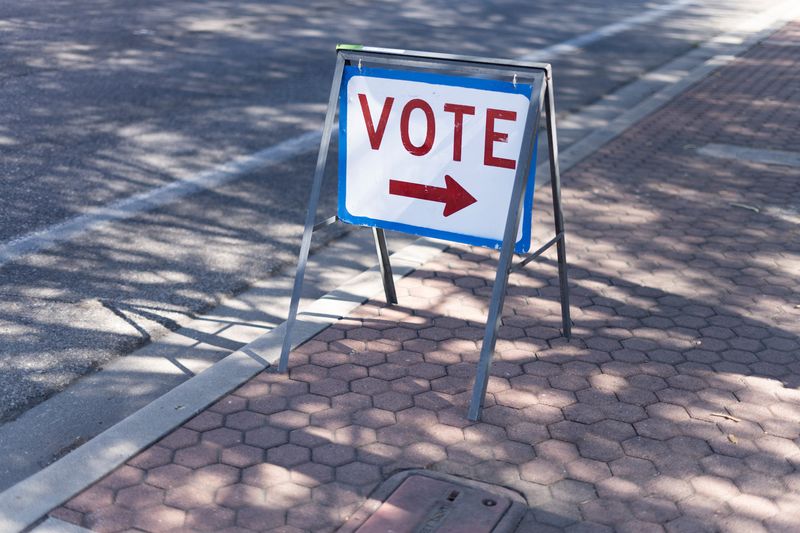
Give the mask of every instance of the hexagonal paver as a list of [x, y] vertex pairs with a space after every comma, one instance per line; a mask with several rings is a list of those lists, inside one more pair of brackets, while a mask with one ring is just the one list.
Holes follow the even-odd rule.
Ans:
[[[123, 465], [100, 481], [99, 484], [103, 487], [108, 488], [112, 490], [116, 490], [138, 484], [144, 479], [145, 473], [142, 469], [127, 465]], [[158, 470], [159, 465], [152, 468]]]
[[545, 426], [529, 422], [522, 422], [508, 426], [507, 433], [508, 437], [517, 441], [533, 445], [546, 440], [550, 438], [549, 432]]
[[520, 477], [524, 480], [546, 485], [552, 484], [565, 478], [567, 473], [564, 467], [550, 461], [542, 459], [535, 459], [520, 466]]
[[370, 396], [372, 395], [376, 395], [389, 390], [390, 388], [389, 382], [373, 377], [367, 377], [353, 381], [350, 386], [351, 386], [353, 392]]
[[587, 379], [579, 375], [563, 374], [547, 377], [550, 386], [554, 388], [573, 392], [589, 388], [590, 385]]
[[185, 524], [188, 527], [198, 531], [208, 532], [219, 531], [234, 524], [235, 514], [233, 510], [217, 506], [208, 506], [190, 510], [187, 514]]
[[[271, 384], [269, 380], [260, 379], [260, 376], [255, 377], [257, 378], [246, 383], [234, 391], [233, 395], [238, 398], [247, 399], [262, 397], [270, 394]], [[224, 407], [216, 409], [220, 412], [226, 409]]]
[[335, 477], [340, 482], [352, 485], [363, 485], [372, 484], [380, 480], [380, 469], [376, 466], [368, 463], [358, 462], [352, 462], [336, 468]]
[[208, 408], [212, 411], [224, 415], [233, 413], [245, 409], [247, 406], [247, 400], [242, 397], [232, 395], [228, 395], [217, 402]]
[[422, 354], [414, 351], [406, 350], [401, 350], [390, 353], [386, 357], [386, 361], [391, 364], [401, 365], [407, 369], [411, 365], [423, 362], [424, 358]]
[[351, 425], [342, 428], [338, 428], [334, 433], [334, 439], [336, 443], [354, 447], [359, 447], [376, 442], [376, 430], [357, 425]]
[[580, 503], [580, 509], [585, 519], [595, 523], [606, 524], [621, 524], [630, 518], [632, 512], [624, 502], [613, 499], [600, 498]]
[[351, 356], [342, 352], [330, 351], [323, 351], [311, 355], [310, 362], [314, 365], [325, 368], [330, 368], [339, 365], [345, 364], [351, 361]]
[[312, 381], [310, 384], [310, 391], [314, 394], [331, 397], [348, 392], [348, 383], [342, 380], [333, 378], [326, 378], [316, 381]]
[[115, 497], [115, 502], [129, 509], [139, 509], [153, 505], [161, 502], [164, 495], [163, 491], [155, 487], [142, 484], [119, 490]]
[[101, 508], [110, 505], [114, 500], [114, 491], [109, 488], [100, 485], [96, 485], [79, 494], [67, 502], [66, 506], [71, 509], [83, 513], [88, 513], [95, 509]]
[[319, 486], [334, 480], [334, 471], [333, 467], [313, 462], [308, 462], [296, 466], [291, 469], [290, 476], [292, 482], [296, 484], [311, 488]]
[[267, 460], [272, 463], [278, 465], [283, 466], [288, 468], [305, 462], [309, 460], [311, 456], [311, 451], [305, 447], [292, 444], [286, 444], [267, 450]]
[[202, 433], [201, 437], [202, 443], [208, 443], [223, 447], [228, 447], [243, 441], [243, 436], [242, 432], [226, 427], [222, 427]]
[[593, 434], [616, 441], [622, 441], [628, 438], [635, 436], [636, 432], [631, 424], [615, 420], [605, 419], [590, 425], [590, 430]]
[[563, 415], [567, 420], [584, 424], [591, 424], [605, 419], [606, 417], [602, 410], [596, 406], [581, 402], [567, 406], [562, 411]]
[[249, 410], [266, 415], [269, 415], [280, 411], [286, 408], [288, 404], [288, 401], [286, 397], [275, 395], [266, 396], [250, 399], [247, 404]]
[[381, 332], [375, 329], [372, 329], [368, 327], [362, 327], [348, 331], [346, 335], [348, 339], [353, 339], [363, 341], [376, 340], [382, 338]]
[[556, 423], [564, 419], [564, 416], [561, 409], [549, 405], [539, 404], [534, 404], [524, 408], [521, 413], [521, 417], [525, 420], [544, 425], [548, 425]]
[[732, 498], [740, 494], [738, 488], [728, 479], [717, 476], [708, 475], [698, 476], [691, 479], [690, 483], [694, 489], [699, 495], [703, 495], [723, 500]]
[[179, 465], [194, 469], [215, 463], [218, 459], [219, 453], [219, 449], [217, 445], [205, 442], [186, 448], [182, 448], [175, 452], [174, 457], [174, 462]]
[[364, 446], [357, 449], [357, 460], [371, 464], [382, 465], [391, 463], [399, 459], [402, 453], [402, 449], [398, 447], [376, 442], [376, 443]]
[[113, 506], [96, 510], [89, 513], [85, 516], [85, 525], [93, 530], [98, 531], [116, 532], [123, 531], [132, 527], [136, 512], [119, 506]]
[[283, 466], [266, 463], [262, 463], [247, 468], [242, 471], [242, 482], [257, 487], [265, 488], [290, 481], [290, 470]]
[[267, 417], [263, 414], [252, 411], [246, 410], [229, 415], [225, 417], [225, 425], [229, 428], [236, 430], [247, 430], [262, 426], [266, 423]]
[[680, 434], [680, 431], [676, 425], [668, 421], [661, 419], [648, 418], [634, 423], [633, 425], [636, 431], [639, 436], [658, 440], [667, 440]]
[[507, 437], [504, 428], [494, 425], [480, 422], [471, 426], [464, 428], [463, 433], [466, 441], [477, 445], [490, 446], [505, 441]]
[[175, 450], [188, 447], [195, 444], [199, 441], [200, 435], [198, 432], [183, 427], [177, 429], [159, 441], [158, 444], [163, 447]]
[[432, 380], [446, 375], [446, 370], [443, 365], [428, 363], [420, 363], [409, 366], [408, 371], [409, 375], [429, 380]]
[[448, 461], [473, 466], [485, 461], [493, 460], [493, 453], [491, 449], [487, 447], [482, 447], [463, 441], [446, 447]]
[[265, 506], [278, 509], [290, 509], [311, 500], [311, 489], [293, 482], [287, 482], [275, 486], [270, 490], [266, 490], [266, 497]]
[[246, 507], [239, 510], [236, 515], [236, 524], [241, 527], [254, 531], [271, 530], [271, 528], [277, 528], [285, 524], [286, 511], [282, 509], [274, 509], [264, 506], [254, 506], [252, 507]]
[[372, 401], [374, 407], [385, 410], [393, 411], [397, 411], [405, 409], [414, 405], [414, 400], [411, 395], [391, 390], [375, 395]]
[[172, 460], [173, 452], [172, 450], [156, 444], [143, 451], [128, 461], [128, 465], [144, 469], [148, 469], [167, 464]]
[[532, 445], [508, 440], [499, 443], [492, 447], [492, 451], [493, 455], [496, 460], [517, 465], [521, 464], [533, 459], [535, 455]]
[[[167, 490], [164, 499], [164, 504], [183, 510], [188, 510], [213, 505], [216, 491], [216, 487], [203, 486], [199, 484], [189, 483]], [[142, 510], [146, 512], [147, 508]]]
[[615, 475], [642, 484], [658, 475], [658, 471], [653, 463], [646, 459], [624, 456], [607, 463], [611, 471]]
[[269, 426], [247, 431], [244, 435], [244, 441], [246, 444], [265, 449], [280, 445], [288, 442], [288, 432], [284, 429]]
[[[353, 380], [365, 377], [369, 375], [367, 367], [359, 364], [354, 364], [345, 364], [330, 368], [328, 372], [330, 377], [346, 381], [353, 381]], [[359, 356], [358, 362], [361, 363], [361, 356]]]
[[169, 464], [152, 469], [147, 472], [145, 479], [147, 483], [159, 488], [166, 489], [175, 487], [185, 483], [193, 472], [190, 468], [176, 464]]
[[[325, 379], [328, 375], [328, 370], [326, 367], [313, 364], [306, 364], [302, 365], [296, 366], [289, 370], [289, 374], [293, 380], [309, 382]], [[346, 357], [344, 354], [340, 354]]]
[[348, 392], [343, 394], [335, 396], [331, 398], [331, 404], [334, 409], [344, 413], [349, 413], [360, 409], [369, 408], [372, 404], [372, 400], [370, 396], [353, 392]]
[[258, 506], [264, 503], [265, 499], [265, 494], [262, 489], [249, 485], [240, 483], [238, 484], [230, 485], [222, 488], [217, 491], [215, 500], [217, 504], [226, 507], [235, 509]]
[[376, 378], [390, 381], [405, 376], [407, 373], [407, 367], [393, 363], [383, 363], [369, 368], [369, 375]]
[[291, 398], [289, 405], [290, 409], [309, 414], [314, 413], [331, 407], [331, 401], [329, 397], [313, 394], [301, 394]]
[[139, 529], [155, 533], [173, 531], [183, 526], [186, 516], [184, 511], [164, 505], [158, 505], [137, 511], [134, 517], [133, 526]]
[[352, 419], [353, 423], [370, 428], [376, 429], [391, 425], [396, 422], [395, 413], [383, 409], [371, 408], [369, 409], [365, 409], [354, 414]]
[[235, 467], [244, 468], [263, 461], [264, 454], [262, 448], [243, 444], [239, 444], [222, 450], [220, 460], [221, 462]]
[[550, 487], [553, 497], [562, 502], [581, 503], [596, 498], [596, 493], [593, 484], [572, 479], [563, 479], [553, 483]]
[[402, 327], [395, 327], [383, 331], [382, 337], [387, 339], [401, 342], [412, 339], [417, 337], [417, 333], [415, 330]]
[[602, 461], [612, 461], [623, 456], [623, 451], [619, 444], [615, 441], [589, 433], [584, 435], [576, 442], [581, 455], [586, 458]]
[[575, 403], [577, 401], [576, 394], [570, 391], [557, 389], [547, 389], [537, 394], [537, 399], [539, 403], [561, 409]]
[[281, 428], [287, 430], [291, 430], [304, 427], [309, 425], [310, 419], [309, 415], [303, 412], [292, 410], [285, 410], [273, 414], [269, 416], [269, 422], [270, 426]]
[[355, 460], [355, 450], [350, 446], [332, 443], [330, 443], [314, 448], [313, 453], [313, 460], [322, 464], [333, 466], [339, 466]]
[[287, 523], [292, 526], [296, 527], [303, 531], [320, 531], [331, 524], [336, 524], [340, 522], [338, 513], [335, 508], [327, 507], [314, 502], [302, 504], [292, 508], [288, 512]]
[[612, 472], [609, 468], [607, 463], [590, 459], [583, 458], [579, 458], [568, 463], [565, 467], [566, 471], [570, 478], [591, 483], [596, 483], [611, 476]]
[[211, 411], [204, 411], [184, 424], [184, 427], [199, 432], [210, 430], [219, 427], [223, 424], [224, 415]]
[[[351, 424], [352, 411], [348, 408], [333, 407], [333, 408], [315, 413], [310, 416], [310, 423], [313, 427], [322, 429], [326, 431], [332, 432], [339, 428], [344, 427]], [[299, 428], [291, 433], [296, 434], [297, 431], [301, 431], [305, 428]]]

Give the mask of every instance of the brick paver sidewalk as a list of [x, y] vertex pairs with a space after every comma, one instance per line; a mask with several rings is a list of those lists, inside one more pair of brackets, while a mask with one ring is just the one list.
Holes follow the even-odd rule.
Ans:
[[[565, 175], [564, 191], [575, 326], [571, 343], [560, 338], [557, 275], [553, 262], [541, 263], [513, 276], [483, 421], [472, 424], [464, 418], [496, 262], [494, 251], [454, 247], [398, 285], [401, 306], [388, 308], [376, 300], [295, 351], [290, 377], [262, 373], [56, 511], [52, 515], [97, 531], [331, 531], [338, 527], [381, 481], [397, 470], [419, 466], [508, 486], [524, 495], [531, 509], [518, 531], [704, 531], [800, 531], [800, 182], [797, 168], [709, 158], [696, 151], [705, 144], [718, 143], [773, 150], [800, 150], [800, 46], [800, 25], [794, 23], [634, 127]], [[541, 214], [538, 235], [546, 235], [550, 215]], [[537, 199], [537, 210], [550, 204], [544, 190]]]

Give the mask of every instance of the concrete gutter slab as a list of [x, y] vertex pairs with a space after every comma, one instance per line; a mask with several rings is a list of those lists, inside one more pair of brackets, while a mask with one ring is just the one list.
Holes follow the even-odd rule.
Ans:
[[724, 144], [715, 144], [711, 143], [698, 149], [698, 153], [712, 157], [739, 161], [749, 163], [756, 163], [794, 167], [800, 167], [800, 152], [793, 152], [777, 150], [761, 149]]

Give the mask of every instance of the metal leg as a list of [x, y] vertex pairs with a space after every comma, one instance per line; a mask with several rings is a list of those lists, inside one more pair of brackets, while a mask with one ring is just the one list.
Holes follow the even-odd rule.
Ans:
[[488, 382], [490, 367], [493, 356], [504, 303], [508, 278], [512, 263], [517, 232], [524, 203], [524, 193], [529, 174], [534, 144], [534, 136], [537, 132], [542, 103], [542, 91], [537, 100], [532, 96], [525, 124], [534, 125], [526, 131], [522, 142], [516, 175], [507, 216], [498, 269], [493, 287], [486, 327], [468, 414], [468, 418], [474, 421], [480, 418]]
[[549, 74], [546, 79], [547, 87], [545, 97], [547, 120], [547, 126], [550, 166], [554, 222], [556, 235], [560, 235], [557, 245], [557, 250], [562, 316], [563, 334], [568, 340], [571, 336], [571, 324], [569, 298], [568, 269], [566, 255], [565, 234], [561, 198], [560, 173], [559, 169], [553, 82]]
[[398, 303], [390, 260], [388, 252], [384, 230], [379, 228], [373, 228], [373, 234], [379, 261], [379, 264], [382, 277], [386, 300], [387, 304], [393, 305]]
[[345, 59], [338, 53], [322, 136], [305, 223], [297, 270], [294, 283], [279, 363], [278, 371], [284, 374], [288, 369], [288, 361], [291, 348], [291, 332], [296, 318], [311, 241], [326, 163], [328, 154], [333, 123], [336, 112]]

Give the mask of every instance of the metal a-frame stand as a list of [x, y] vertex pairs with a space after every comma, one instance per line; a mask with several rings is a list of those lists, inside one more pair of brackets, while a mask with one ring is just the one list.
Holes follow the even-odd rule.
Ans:
[[[289, 353], [292, 347], [291, 334], [297, 315], [300, 296], [308, 258], [313, 231], [339, 221], [335, 215], [317, 223], [316, 215], [345, 65], [364, 61], [414, 69], [425, 68], [472, 74], [494, 69], [494, 76], [503, 71], [517, 79], [517, 73], [542, 79], [538, 97], [531, 95], [526, 124], [534, 126], [527, 128], [523, 138], [505, 226], [498, 268], [492, 292], [485, 332], [468, 414], [469, 420], [478, 420], [482, 410], [503, 309], [509, 273], [536, 259], [555, 244], [557, 249], [562, 315], [562, 334], [569, 339], [571, 335], [571, 327], [564, 224], [562, 212], [552, 72], [549, 64], [445, 54], [344, 45], [337, 46], [337, 58], [314, 176], [296, 273], [278, 368], [278, 372], [285, 373], [288, 369]], [[553, 208], [555, 236], [539, 249], [527, 255], [515, 265], [512, 264], [516, 237], [524, 204], [525, 191], [532, 161], [542, 107], [546, 113], [549, 161]], [[375, 227], [373, 231], [387, 304], [397, 304], [397, 298], [383, 229]]]

